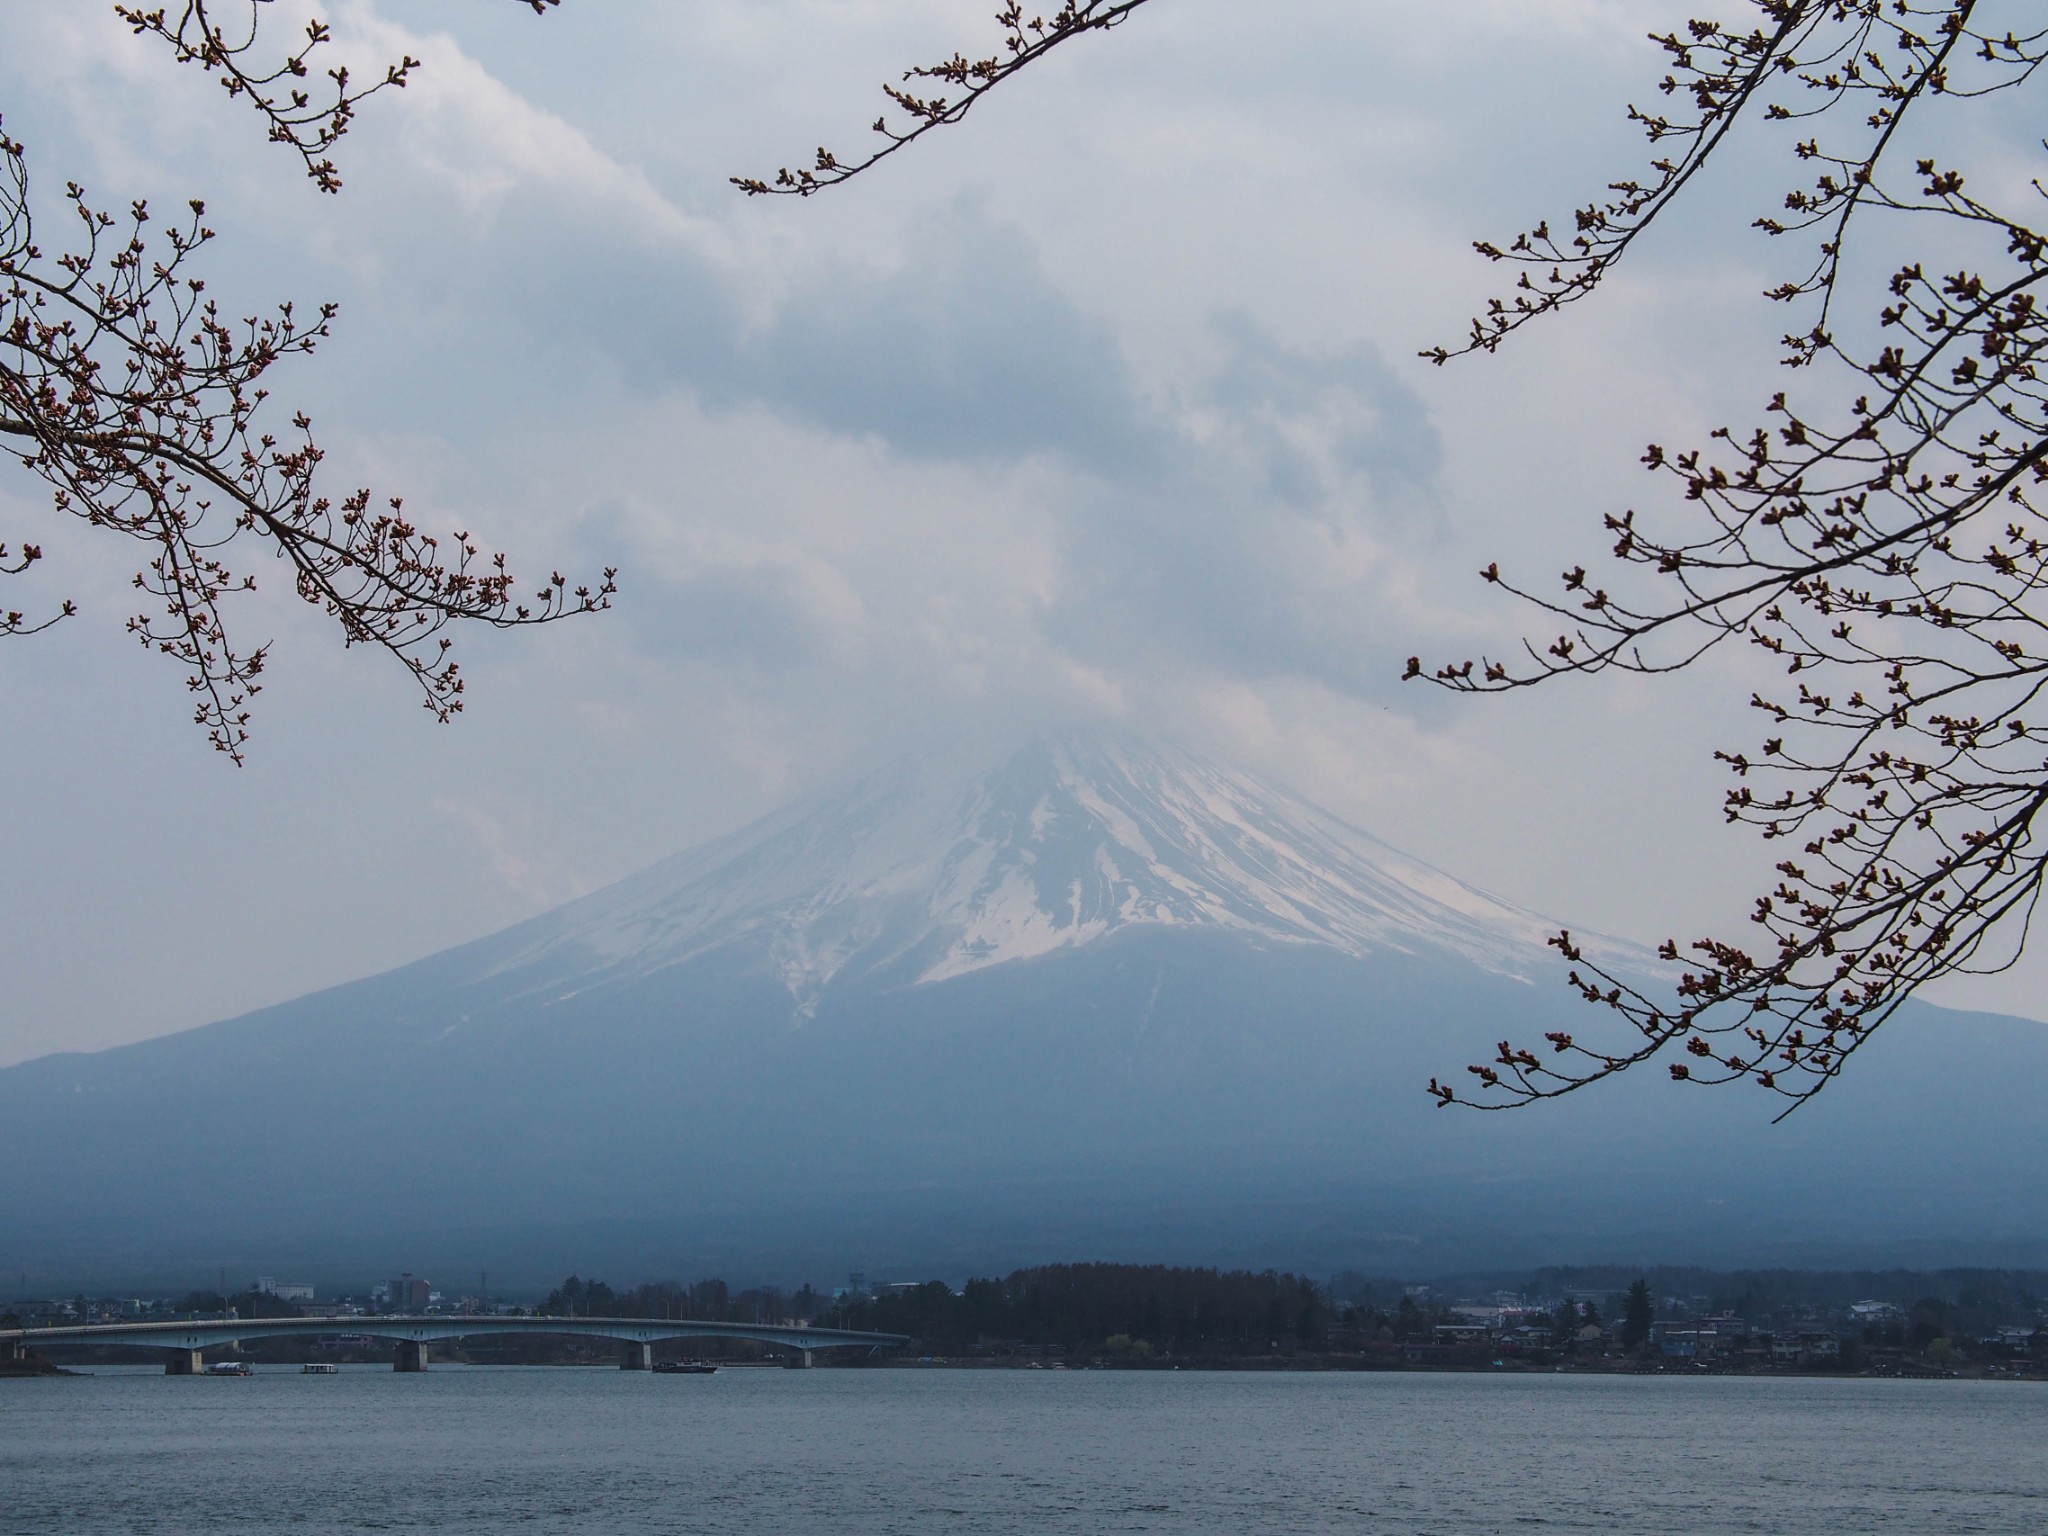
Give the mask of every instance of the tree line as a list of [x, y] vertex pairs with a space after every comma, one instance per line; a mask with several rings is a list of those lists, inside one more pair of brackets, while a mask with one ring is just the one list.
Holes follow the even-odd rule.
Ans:
[[650, 1284], [617, 1291], [603, 1281], [571, 1276], [536, 1309], [539, 1314], [698, 1319], [771, 1323], [797, 1319], [821, 1326], [907, 1335], [924, 1347], [942, 1350], [1007, 1349], [1052, 1352], [1267, 1354], [1325, 1347], [1339, 1328], [1374, 1330], [1397, 1321], [1424, 1336], [1436, 1317], [1411, 1308], [1411, 1319], [1335, 1304], [1326, 1286], [1290, 1272], [1093, 1263], [1027, 1267], [1002, 1278], [973, 1278], [957, 1291], [938, 1280], [826, 1297], [808, 1285], [790, 1293], [768, 1286], [734, 1293], [723, 1280]]
[[[773, 1324], [790, 1322], [907, 1336], [918, 1348], [945, 1353], [1111, 1354], [1138, 1359], [1164, 1355], [1239, 1356], [1356, 1351], [1372, 1344], [1430, 1342], [1440, 1325], [1463, 1320], [1440, 1300], [1424, 1295], [1340, 1294], [1330, 1286], [1290, 1272], [1081, 1262], [1019, 1269], [1002, 1278], [971, 1278], [957, 1291], [940, 1279], [825, 1296], [808, 1284], [792, 1292], [765, 1286], [734, 1292], [724, 1280], [652, 1283], [618, 1291], [602, 1280], [570, 1276], [535, 1309], [536, 1315], [685, 1319]], [[1654, 1315], [1650, 1287], [1638, 1278], [1616, 1308], [1629, 1348], [1646, 1342]], [[1557, 1343], [1602, 1320], [1597, 1305], [1565, 1301], [1549, 1319]]]
[[645, 1283], [618, 1291], [602, 1280], [571, 1275], [534, 1309], [535, 1315], [667, 1319], [774, 1324], [814, 1318], [828, 1303], [808, 1283], [791, 1293], [770, 1285], [734, 1291], [724, 1279], [710, 1278], [686, 1285], [671, 1281]]
[[937, 1348], [1005, 1347], [1064, 1352], [1106, 1348], [1134, 1353], [1265, 1353], [1323, 1346], [1339, 1319], [1325, 1287], [1291, 1273], [1095, 1263], [1054, 1265], [1017, 1270], [1005, 1278], [972, 1278], [956, 1293], [941, 1282], [840, 1300], [824, 1320], [835, 1326], [907, 1334]]

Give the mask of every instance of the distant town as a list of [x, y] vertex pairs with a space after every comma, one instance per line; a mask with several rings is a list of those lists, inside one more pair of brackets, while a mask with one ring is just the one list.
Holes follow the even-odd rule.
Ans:
[[[259, 1274], [243, 1285], [180, 1294], [22, 1298], [0, 1305], [0, 1329], [255, 1318], [333, 1318], [333, 1334], [243, 1345], [250, 1360], [382, 1361], [391, 1345], [350, 1330], [348, 1320], [395, 1316], [693, 1320], [904, 1335], [904, 1347], [839, 1354], [829, 1364], [1037, 1368], [1550, 1371], [2038, 1378], [2048, 1372], [2048, 1273], [1984, 1270], [1858, 1272], [1564, 1269], [1413, 1284], [1346, 1273], [1323, 1282], [1287, 1273], [1115, 1264], [1027, 1267], [1000, 1279], [889, 1281], [854, 1273], [834, 1288], [731, 1287], [719, 1279], [614, 1287], [573, 1275], [545, 1295], [511, 1299], [492, 1293], [487, 1273], [460, 1287], [406, 1272], [348, 1294], [321, 1297], [313, 1284]], [[608, 1360], [604, 1340], [545, 1335], [455, 1341], [436, 1348], [449, 1363], [593, 1364]], [[15, 1375], [143, 1358], [143, 1351], [96, 1341], [57, 1346], [0, 1366]], [[740, 1363], [776, 1359], [773, 1346], [746, 1339], [675, 1340], [671, 1349]]]

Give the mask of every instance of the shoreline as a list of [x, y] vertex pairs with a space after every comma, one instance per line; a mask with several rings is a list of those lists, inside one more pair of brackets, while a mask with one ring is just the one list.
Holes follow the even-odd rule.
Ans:
[[[1388, 1362], [1352, 1357], [1294, 1358], [1252, 1357], [1241, 1359], [1150, 1360], [1141, 1362], [1097, 1360], [1022, 1361], [929, 1358], [853, 1361], [800, 1368], [769, 1361], [714, 1362], [720, 1373], [807, 1369], [816, 1371], [1033, 1372], [1044, 1374], [1333, 1374], [1629, 1377], [1680, 1380], [1861, 1380], [2038, 1383], [2048, 1380], [2048, 1374], [1991, 1369], [1867, 1368], [1852, 1370], [1752, 1370], [1640, 1362], [1605, 1362], [1594, 1364]], [[616, 1365], [594, 1360], [470, 1360], [450, 1357], [431, 1363], [442, 1368], [489, 1370], [530, 1369], [617, 1372]], [[0, 1361], [0, 1380], [91, 1376], [97, 1373], [37, 1358], [26, 1361]], [[138, 1360], [95, 1360], [85, 1364], [126, 1372], [145, 1371], [153, 1362]], [[299, 1361], [249, 1360], [262, 1374], [292, 1374]], [[388, 1363], [379, 1359], [335, 1362], [362, 1370], [389, 1370]]]
[[24, 1359], [0, 1358], [0, 1380], [15, 1379], [45, 1379], [53, 1377], [75, 1377], [86, 1373], [59, 1366], [39, 1355], [33, 1355]]

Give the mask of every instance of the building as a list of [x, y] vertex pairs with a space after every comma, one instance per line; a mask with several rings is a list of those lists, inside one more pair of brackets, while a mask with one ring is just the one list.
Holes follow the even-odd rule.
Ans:
[[269, 1276], [257, 1276], [254, 1288], [259, 1292], [269, 1294], [283, 1301], [298, 1303], [312, 1301], [315, 1295], [313, 1284], [300, 1282], [280, 1282]]
[[1653, 1327], [1652, 1337], [1661, 1354], [1667, 1358], [1689, 1360], [1701, 1363], [1725, 1359], [1734, 1340], [1717, 1328], [1700, 1326], [1694, 1324], [1674, 1325], [1659, 1323]]
[[1836, 1334], [1822, 1330], [1804, 1329], [1782, 1331], [1769, 1335], [1768, 1356], [1771, 1363], [1778, 1366], [1811, 1365], [1835, 1361], [1840, 1358], [1841, 1340]]
[[407, 1272], [388, 1283], [388, 1302], [393, 1309], [405, 1315], [425, 1311], [433, 1294], [428, 1282]]

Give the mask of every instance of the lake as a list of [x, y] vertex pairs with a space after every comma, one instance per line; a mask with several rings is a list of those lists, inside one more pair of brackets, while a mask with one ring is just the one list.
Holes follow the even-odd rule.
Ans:
[[171, 1378], [152, 1370], [104, 1369], [78, 1379], [0, 1381], [0, 1529], [8, 1536], [270, 1532], [639, 1533], [1395, 1533], [2042, 1532], [2048, 1528], [2048, 1393], [2038, 1384], [1854, 1380], [1471, 1375], [727, 1369], [712, 1377], [659, 1376], [608, 1369], [436, 1367], [423, 1376], [355, 1366], [322, 1378], [275, 1366], [246, 1379]]

